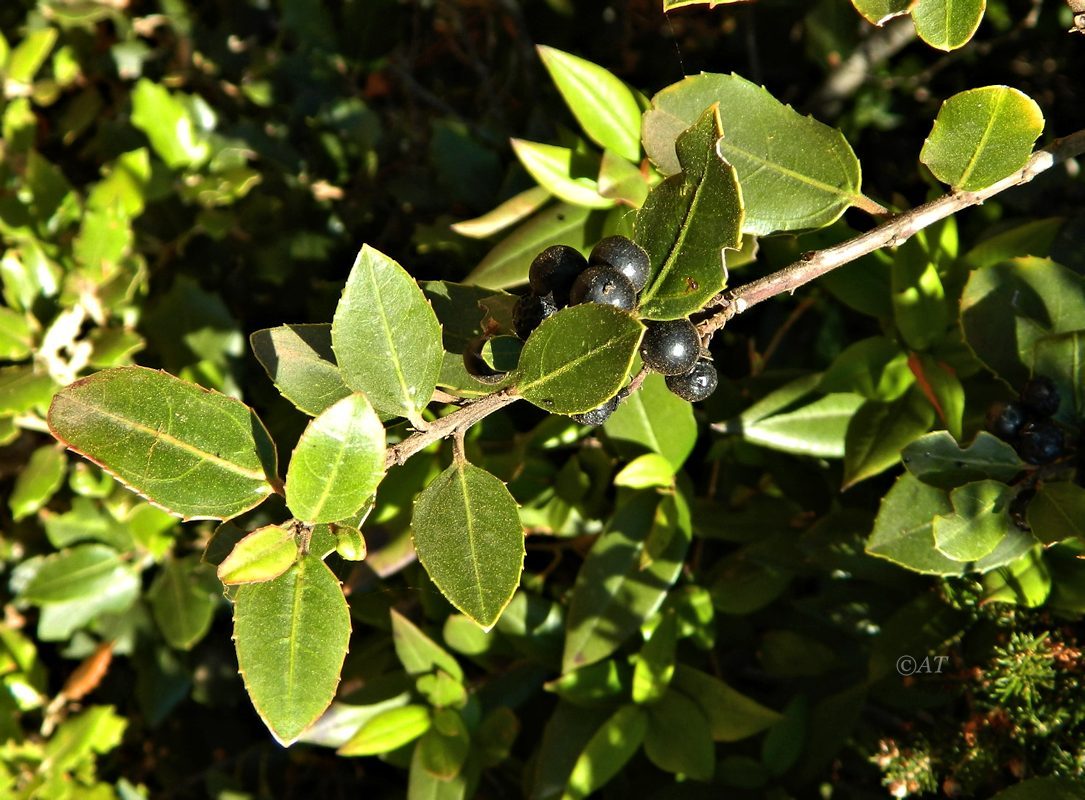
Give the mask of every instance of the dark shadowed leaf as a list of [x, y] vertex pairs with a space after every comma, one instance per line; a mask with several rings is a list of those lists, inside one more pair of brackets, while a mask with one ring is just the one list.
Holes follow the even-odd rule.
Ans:
[[332, 404], [352, 393], [340, 374], [332, 349], [330, 324], [309, 324], [305, 325], [286, 325], [254, 332], [249, 339], [254, 353], [281, 394], [303, 412], [315, 416]]

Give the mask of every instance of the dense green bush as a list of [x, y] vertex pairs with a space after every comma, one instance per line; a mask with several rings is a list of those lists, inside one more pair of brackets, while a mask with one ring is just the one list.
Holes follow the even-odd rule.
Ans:
[[20, 0], [0, 7], [0, 320], [4, 613], [0, 626], [0, 795], [19, 798], [340, 796], [361, 791], [384, 797], [923, 797], [1073, 798], [1085, 794], [1082, 615], [1085, 611], [1085, 384], [1081, 62], [1074, 3], [961, 0], [582, 1], [564, 0], [280, 0]]

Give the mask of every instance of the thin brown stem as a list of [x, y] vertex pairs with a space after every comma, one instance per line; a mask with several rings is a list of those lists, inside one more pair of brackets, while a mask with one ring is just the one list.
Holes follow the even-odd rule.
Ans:
[[415, 433], [398, 443], [388, 448], [386, 459], [386, 467], [404, 463], [413, 455], [437, 441], [441, 440], [461, 430], [464, 431], [490, 414], [513, 403], [520, 398], [509, 389], [504, 389], [466, 404], [455, 411], [429, 424], [426, 429]]

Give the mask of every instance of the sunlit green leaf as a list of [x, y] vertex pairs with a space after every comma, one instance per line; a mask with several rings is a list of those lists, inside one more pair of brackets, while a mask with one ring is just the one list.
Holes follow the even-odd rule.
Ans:
[[911, 12], [918, 36], [933, 47], [946, 51], [960, 48], [970, 40], [981, 22], [986, 5], [986, 0], [915, 0]]
[[917, 0], [852, 0], [852, 4], [863, 17], [873, 24], [881, 26], [890, 19], [907, 13]]
[[485, 238], [497, 233], [526, 218], [541, 208], [553, 196], [542, 186], [536, 186], [519, 193], [485, 214], [475, 218], [454, 223], [450, 227], [458, 234], [472, 238]]
[[350, 394], [350, 390], [344, 382], [337, 366], [332, 348], [330, 323], [305, 325], [288, 325], [255, 331], [249, 339], [254, 353], [279, 391], [298, 408], [311, 416], [315, 416], [334, 403]]
[[252, 531], [235, 543], [225, 559], [219, 563], [217, 572], [219, 580], [226, 585], [264, 582], [279, 577], [297, 561], [298, 549], [293, 532], [281, 526], [270, 525]]
[[337, 752], [342, 756], [358, 756], [373, 755], [394, 750], [416, 739], [428, 730], [431, 724], [431, 712], [427, 706], [417, 705], [408, 705], [381, 712], [364, 723], [358, 730]]
[[818, 389], [825, 393], [845, 392], [858, 394], [869, 400], [891, 402], [901, 397], [914, 382], [914, 376], [908, 367], [907, 354], [899, 345], [885, 337], [878, 336], [861, 340], [847, 347], [833, 362], [823, 375]]
[[597, 163], [570, 148], [518, 139], [513, 139], [511, 143], [517, 158], [532, 177], [551, 194], [568, 203], [587, 208], [610, 208], [615, 201], [600, 195], [597, 181], [591, 176], [598, 173]]
[[51, 444], [36, 449], [18, 474], [14, 486], [8, 499], [8, 504], [14, 520], [20, 520], [36, 512], [48, 502], [63, 483], [67, 464], [64, 452]]
[[632, 452], [655, 452], [667, 458], [676, 470], [681, 467], [694, 447], [698, 435], [691, 404], [668, 391], [663, 376], [654, 373], [649, 375], [638, 391], [631, 394], [605, 422], [604, 430], [608, 438], [624, 450]]
[[638, 750], [644, 738], [647, 728], [647, 714], [637, 705], [627, 705], [620, 708], [598, 728], [578, 758], [569, 777], [564, 797], [570, 800], [585, 798], [605, 784], [619, 772]]
[[177, 169], [198, 166], [210, 156], [211, 148], [203, 133], [199, 131], [189, 109], [178, 95], [171, 94], [167, 88], [144, 77], [138, 81], [131, 94], [133, 110], [131, 120], [134, 125], [145, 133], [155, 151], [170, 168]]
[[949, 497], [954, 513], [941, 514], [933, 520], [933, 534], [936, 548], [941, 552], [957, 561], [975, 561], [991, 553], [1008, 531], [1008, 526], [1012, 525], [1008, 512], [1008, 507], [1014, 493], [1012, 488], [1001, 482], [990, 480], [984, 480], [966, 484], [952, 490]]
[[926, 574], [949, 575], [963, 575], [965, 565], [947, 557], [935, 548], [933, 528], [935, 516], [953, 514], [953, 508], [945, 491], [923, 483], [908, 472], [899, 478], [883, 499], [873, 530], [866, 544], [866, 553], [891, 561], [908, 569]]
[[898, 463], [902, 448], [930, 429], [935, 417], [933, 409], [918, 393], [912, 393], [893, 403], [866, 402], [856, 412], [849, 423], [845, 443], [844, 466], [844, 486], [848, 487], [880, 473]]
[[83, 544], [47, 557], [32, 579], [20, 592], [21, 599], [37, 604], [60, 603], [92, 597], [115, 581], [118, 572], [128, 570], [115, 550], [100, 544]]

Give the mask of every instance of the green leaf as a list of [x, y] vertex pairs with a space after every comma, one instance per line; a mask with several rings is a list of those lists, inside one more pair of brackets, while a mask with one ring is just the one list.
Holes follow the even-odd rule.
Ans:
[[1046, 376], [1055, 382], [1060, 394], [1060, 406], [1055, 417], [1069, 424], [1075, 424], [1085, 413], [1085, 330], [1044, 337], [1037, 341], [1034, 348], [1033, 373]]
[[702, 73], [667, 87], [652, 98], [652, 109], [645, 114], [642, 136], [647, 154], [664, 174], [671, 175], [682, 169], [674, 147], [677, 137], [714, 104], [719, 104], [723, 133], [717, 152], [736, 169], [745, 207], [744, 232], [759, 235], [782, 231], [824, 227], [839, 218], [847, 207], [860, 199], [860, 164], [841, 132], [800, 114], [772, 97], [766, 90], [736, 75]]
[[440, 372], [443, 356], [440, 327], [435, 314], [416, 283], [400, 265], [366, 244], [357, 257], [336, 310], [332, 330], [333, 348], [344, 379], [348, 386], [365, 394], [376, 409], [386, 413], [406, 416], [414, 422], [420, 421], [419, 412], [430, 402]]
[[640, 160], [640, 134], [641, 110], [633, 93], [622, 81], [605, 69], [587, 60], [551, 47], [538, 46], [538, 52], [552, 79], [585, 133], [600, 146], [613, 151], [626, 160], [636, 162]]
[[597, 179], [599, 192], [602, 196], [620, 201], [635, 208], [640, 208], [644, 203], [649, 192], [649, 183], [639, 166], [630, 162], [606, 149], [603, 154]]
[[118, 572], [129, 572], [116, 551], [101, 544], [85, 544], [47, 556], [34, 576], [18, 595], [22, 600], [39, 605], [85, 599], [101, 592], [116, 580]]
[[824, 393], [849, 393], [858, 394], [869, 400], [875, 400], [888, 403], [900, 398], [916, 380], [908, 366], [907, 354], [896, 343], [885, 337], [878, 336], [861, 340], [849, 346], [837, 357], [823, 375], [817, 389]]
[[593, 409], [615, 396], [625, 382], [645, 328], [635, 317], [610, 305], [584, 304], [561, 310], [547, 319], [530, 336], [523, 349], [515, 382], [519, 394], [532, 403], [553, 413], [570, 414], [583, 413]]
[[743, 196], [733, 167], [721, 158], [715, 146], [721, 134], [718, 105], [703, 113], [692, 126], [678, 136], [675, 147], [682, 172], [667, 179], [651, 191], [636, 217], [634, 239], [648, 252], [652, 273], [640, 296], [640, 314], [648, 319], [677, 319], [699, 310], [724, 287], [726, 279], [723, 248], [739, 249], [742, 240]]
[[[568, 611], [562, 669], [563, 673], [600, 660], [612, 653], [648, 618], [657, 610], [680, 572], [691, 537], [688, 509], [680, 495], [667, 495], [662, 500], [653, 492], [641, 492], [632, 495], [624, 504], [620, 504], [606, 531], [594, 544], [578, 573]], [[673, 529], [665, 549], [642, 569], [641, 560], [645, 545], [659, 521], [655, 511], [661, 503], [670, 509], [661, 522]]]
[[646, 712], [636, 705], [625, 705], [620, 708], [599, 727], [577, 759], [569, 777], [563, 800], [577, 800], [585, 798], [611, 780], [637, 752], [646, 734], [648, 724]]
[[529, 174], [550, 193], [568, 203], [587, 208], [601, 209], [613, 206], [615, 201], [600, 195], [597, 181], [590, 175], [598, 173], [598, 164], [588, 157], [570, 148], [512, 138], [511, 143], [515, 154]]
[[1080, 330], [1085, 319], [1085, 279], [1067, 269], [1047, 260], [1024, 258], [973, 271], [965, 287], [961, 301], [961, 322], [968, 345], [987, 367], [1013, 386], [1021, 386], [1030, 377], [1037, 342], [1046, 336]]
[[711, 729], [703, 711], [703, 699], [695, 701], [674, 690], [668, 690], [660, 700], [647, 708], [648, 724], [644, 740], [645, 755], [660, 769], [699, 781], [711, 781], [715, 767], [715, 751]]
[[221, 598], [221, 589], [208, 565], [202, 564], [197, 556], [183, 559], [167, 558], [147, 595], [155, 621], [167, 642], [176, 649], [189, 650], [206, 635], [210, 628], [217, 603]]
[[[734, 426], [728, 423], [728, 430], [739, 432], [749, 442], [775, 450], [822, 457], [839, 458], [845, 455], [845, 438], [851, 420], [864, 401], [856, 394], [838, 393], [825, 396], [789, 411], [760, 416], [760, 403], [747, 409]], [[769, 401], [769, 395], [760, 402]], [[814, 375], [814, 384], [819, 376]]]
[[240, 671], [254, 707], [278, 742], [287, 746], [324, 712], [334, 697], [351, 630], [350, 613], [336, 577], [320, 559], [311, 555], [302, 558], [285, 573], [273, 581], [241, 586], [235, 596], [234, 635]]
[[1010, 603], [1029, 608], [1036, 608], [1044, 604], [1051, 593], [1052, 585], [1052, 577], [1041, 554], [1033, 550], [1004, 567], [992, 571], [983, 576], [983, 586], [984, 590], [983, 603], [1002, 602]]
[[131, 489], [184, 519], [228, 519], [255, 507], [271, 493], [276, 477], [276, 456], [273, 442], [255, 413], [239, 401], [180, 380], [164, 373], [139, 367], [125, 367], [99, 372], [73, 383], [56, 393], [49, 414], [49, 426], [57, 440], [99, 465]]
[[641, 649], [635, 661], [631, 696], [634, 702], [641, 704], [653, 703], [662, 699], [667, 692], [675, 670], [675, 652], [678, 633], [676, 615], [672, 613], [665, 613]]
[[636, 458], [620, 470], [613, 480], [614, 486], [636, 489], [641, 489], [657, 487], [667, 487], [673, 484], [675, 471], [674, 465], [663, 456], [653, 453], [649, 453]]
[[893, 403], [867, 402], [856, 411], [848, 426], [845, 444], [843, 485], [845, 489], [882, 472], [898, 463], [902, 449], [919, 436], [927, 432], [934, 421], [934, 409], [919, 395], [914, 392]]
[[1048, 257], [1052, 246], [1067, 221], [1062, 217], [1052, 217], [1044, 219], [1032, 220], [998, 232], [984, 238], [962, 257], [962, 262], [973, 270], [988, 267], [1003, 261], [1025, 256]]
[[30, 84], [54, 47], [58, 34], [57, 29], [49, 27], [27, 33], [9, 55], [3, 69], [6, 80], [19, 84]]
[[30, 355], [33, 339], [26, 316], [5, 306], [0, 306], [0, 359], [15, 361], [23, 359]]
[[909, 347], [915, 350], [924, 350], [943, 337], [949, 317], [944, 288], [935, 265], [920, 237], [913, 237], [896, 250], [891, 269], [892, 303], [895, 323], [898, 330]]
[[616, 699], [623, 696], [628, 697], [631, 687], [632, 671], [627, 663], [620, 663], [614, 659], [607, 659], [565, 673], [559, 677], [545, 684], [546, 690], [555, 693], [564, 700], [573, 704], [584, 707], [609, 706]]
[[918, 386], [941, 422], [954, 437], [960, 438], [962, 434], [963, 420], [965, 405], [965, 393], [963, 385], [952, 367], [928, 354], [912, 354], [909, 360], [909, 365], [917, 378]]
[[385, 472], [385, 429], [365, 395], [355, 393], [331, 405], [310, 422], [303, 433], [291, 457], [285, 485], [285, 494], [288, 507], [297, 518], [309, 523], [327, 523], [347, 518], [359, 510], [374, 493]]
[[866, 552], [870, 555], [888, 560], [916, 572], [939, 575], [962, 575], [965, 564], [948, 558], [935, 548], [933, 529], [935, 516], [953, 514], [953, 508], [945, 491], [921, 482], [909, 472], [899, 478], [882, 500], [873, 530], [866, 544]]
[[478, 779], [478, 770], [468, 761], [467, 768], [448, 780], [444, 780], [435, 776], [426, 768], [421, 747], [415, 746], [411, 755], [408, 778], [406, 800], [467, 800], [472, 794]]
[[743, 695], [719, 679], [684, 664], [677, 664], [673, 681], [674, 688], [696, 702], [708, 718], [713, 740], [733, 743], [752, 736], [770, 727], [781, 719], [780, 714]]
[[249, 339], [255, 355], [280, 393], [300, 410], [311, 416], [316, 416], [332, 404], [352, 393], [344, 382], [332, 351], [331, 324], [308, 324], [304, 325], [286, 325], [254, 332]]
[[987, 432], [980, 432], [967, 448], [962, 448], [948, 431], [935, 431], [921, 437], [904, 447], [901, 453], [901, 459], [908, 471], [925, 483], [944, 489], [949, 489], [971, 482], [987, 478], [1007, 483], [1025, 467], [1013, 447]]
[[440, 671], [459, 681], [464, 681], [464, 673], [455, 658], [438, 645], [402, 614], [392, 608], [391, 619], [394, 646], [398, 659], [409, 676], [417, 677]]
[[1006, 86], [989, 86], [958, 93], [944, 102], [921, 152], [920, 160], [927, 165], [938, 179], [958, 190], [975, 191], [985, 188], [1010, 175], [1024, 166], [1044, 126], [1043, 115], [1035, 101], [1020, 91]]
[[981, 22], [986, 5], [986, 0], [915, 0], [911, 13], [919, 37], [928, 44], [938, 49], [947, 51], [960, 48], [970, 40]]
[[[92, 706], [62, 724], [44, 746], [40, 769], [42, 774], [64, 776], [57, 784], [62, 785], [76, 783], [65, 773], [76, 770], [85, 770], [93, 764], [92, 755], [107, 753], [119, 746], [128, 723], [112, 706]], [[89, 793], [78, 792], [89, 797]]]
[[1012, 523], [1008, 514], [1008, 506], [1015, 493], [1012, 488], [1003, 483], [991, 480], [983, 480], [966, 484], [952, 490], [949, 496], [953, 509], [952, 514], [941, 514], [933, 520], [933, 533], [935, 545], [940, 552], [957, 561], [976, 561], [990, 554], [1004, 537]]
[[459, 775], [470, 751], [470, 736], [462, 716], [456, 709], [440, 708], [433, 712], [433, 725], [418, 742], [417, 751], [424, 769], [439, 780], [448, 781]]
[[1034, 535], [1044, 544], [1052, 544], [1073, 537], [1085, 540], [1085, 488], [1068, 482], [1045, 483], [1040, 486], [1035, 497], [1030, 501], [1027, 510], [1027, 522]]
[[35, 407], [47, 405], [58, 386], [47, 373], [30, 366], [17, 365], [9, 367], [0, 367], [0, 414], [17, 414], [25, 412]]
[[131, 123], [145, 133], [155, 151], [172, 170], [198, 166], [208, 159], [211, 153], [211, 147], [203, 133], [198, 130], [192, 114], [180, 96], [171, 94], [165, 87], [143, 77], [139, 80], [131, 93], [132, 107]]
[[883, 25], [892, 18], [908, 13], [911, 7], [915, 4], [916, 0], [852, 0], [852, 4], [856, 9], [867, 21], [879, 26]]
[[8, 500], [13, 519], [17, 521], [33, 514], [43, 507], [63, 484], [67, 463], [66, 455], [54, 445], [45, 445], [35, 450], [19, 472]]
[[363, 561], [367, 554], [367, 546], [363, 534], [356, 528], [336, 524], [334, 528], [336, 536], [335, 552], [346, 561]]
[[489, 237], [526, 218], [541, 208], [551, 198], [551, 194], [542, 186], [536, 186], [519, 193], [485, 214], [475, 218], [454, 223], [449, 228], [463, 236], [479, 239]]
[[226, 585], [265, 582], [277, 578], [293, 565], [298, 556], [298, 549], [293, 531], [279, 525], [269, 525], [253, 531], [237, 541], [224, 560], [219, 563], [217, 573], [219, 580]]
[[627, 451], [631, 453], [647, 451], [660, 454], [670, 462], [676, 472], [691, 454], [697, 438], [697, 427], [691, 405], [668, 390], [663, 376], [651, 372], [638, 391], [626, 398], [606, 421], [604, 427], [607, 438], [617, 444], [620, 452]]
[[441, 473], [417, 498], [412, 523], [414, 542], [419, 559], [437, 586], [455, 607], [485, 628], [492, 626], [510, 601], [518, 586], [525, 556], [524, 537], [516, 502], [500, 480], [486, 471], [465, 462], [457, 462]]
[[545, 248], [557, 244], [565, 244], [586, 253], [602, 235], [602, 222], [605, 214], [593, 213], [592, 209], [565, 203], [561, 203], [537, 213], [496, 245], [466, 277], [464, 282], [498, 290], [526, 283], [529, 267], [535, 256]]
[[426, 706], [418, 705], [408, 705], [386, 710], [367, 720], [349, 740], [338, 749], [337, 754], [341, 756], [364, 756], [390, 752], [416, 739], [427, 731], [431, 725], [430, 709]]

